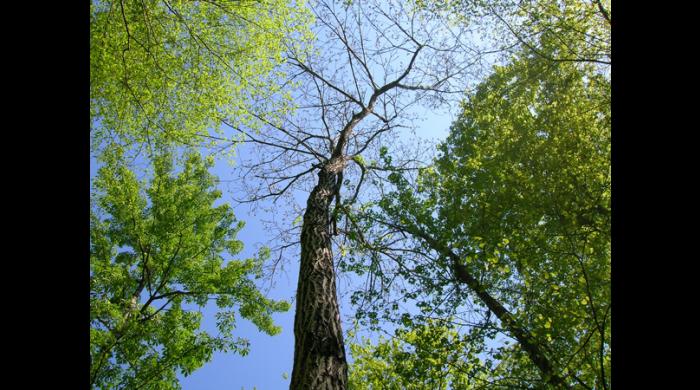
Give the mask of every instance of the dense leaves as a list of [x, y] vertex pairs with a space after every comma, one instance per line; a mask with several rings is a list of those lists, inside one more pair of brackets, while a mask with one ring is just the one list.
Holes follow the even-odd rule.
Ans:
[[463, 253], [466, 266], [483, 281], [550, 352], [560, 371], [573, 376], [595, 388], [604, 387], [603, 380], [609, 381], [610, 309], [610, 83], [589, 67], [578, 67], [571, 63], [556, 64], [531, 56], [499, 69], [465, 105], [463, 114], [441, 149], [443, 156], [437, 161], [435, 175], [424, 175], [427, 190], [436, 200], [443, 238]]
[[486, 374], [482, 368], [482, 363], [470, 339], [448, 327], [432, 321], [424, 325], [410, 329], [401, 327], [390, 340], [380, 337], [376, 345], [365, 337], [359, 342], [351, 344], [350, 348], [354, 361], [349, 373], [349, 389], [372, 389], [376, 390], [387, 389], [405, 389], [409, 390], [432, 389], [438, 390], [476, 388], [486, 383]]
[[[109, 148], [103, 157], [104, 163], [95, 180], [91, 208], [90, 268], [91, 380], [92, 386], [105, 389], [144, 388], [170, 389], [179, 387], [176, 377], [178, 371], [187, 375], [210, 359], [214, 351], [232, 351], [244, 354], [248, 351], [248, 341], [233, 335], [237, 314], [251, 321], [263, 332], [274, 336], [281, 330], [273, 324], [271, 313], [289, 310], [290, 304], [266, 299], [255, 286], [253, 278], [260, 275], [262, 262], [270, 255], [262, 249], [256, 257], [245, 259], [226, 259], [238, 254], [244, 246], [235, 237], [244, 224], [237, 220], [228, 205], [214, 205], [221, 194], [215, 187], [215, 178], [207, 172], [213, 162], [191, 152], [181, 157], [182, 168], [176, 173], [174, 159], [170, 153], [161, 152], [152, 162], [152, 170], [145, 172], [151, 179], [138, 180], [135, 172], [130, 169], [120, 148]], [[213, 299], [219, 308], [217, 316], [218, 336], [200, 330], [201, 308]]]
[[302, 1], [273, 0], [251, 1], [210, 0], [198, 1], [172, 0], [91, 1], [90, 63], [91, 77], [91, 112], [94, 141], [117, 137], [142, 143], [165, 139], [189, 145], [203, 140], [194, 135], [209, 135], [208, 128], [218, 129], [222, 118], [234, 123], [251, 123], [256, 112], [272, 118], [289, 109], [289, 101], [277, 81], [280, 75], [276, 66], [283, 62], [282, 53], [287, 45], [302, 45], [308, 38], [307, 25], [309, 18]]

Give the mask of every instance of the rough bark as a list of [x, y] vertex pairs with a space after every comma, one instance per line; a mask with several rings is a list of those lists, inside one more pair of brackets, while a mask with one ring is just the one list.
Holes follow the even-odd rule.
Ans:
[[336, 188], [337, 175], [342, 169], [341, 165], [328, 163], [320, 170], [317, 184], [309, 196], [303, 222], [301, 237], [301, 260], [297, 291], [295, 321], [294, 325], [295, 343], [294, 365], [291, 379], [290, 390], [320, 389], [345, 389], [347, 385], [347, 365], [337, 300], [330, 234], [330, 207]]
[[[381, 96], [393, 89], [415, 89], [419, 87], [400, 84], [410, 72], [423, 45], [417, 45], [405, 70], [393, 81], [378, 88], [373, 85], [373, 92], [366, 105], [330, 82], [301, 62], [296, 63], [301, 69], [348, 98], [361, 107], [344, 125], [333, 145], [330, 158], [319, 165], [318, 182], [309, 196], [303, 220], [301, 239], [301, 260], [297, 290], [295, 324], [295, 345], [294, 364], [290, 386], [290, 390], [323, 389], [344, 390], [347, 386], [347, 365], [338, 307], [330, 237], [333, 224], [330, 212], [330, 204], [339, 192], [343, 170], [351, 156], [347, 154], [348, 145], [356, 125], [373, 113], [375, 105]], [[369, 139], [367, 144], [378, 134], [388, 129], [388, 127], [376, 131]]]

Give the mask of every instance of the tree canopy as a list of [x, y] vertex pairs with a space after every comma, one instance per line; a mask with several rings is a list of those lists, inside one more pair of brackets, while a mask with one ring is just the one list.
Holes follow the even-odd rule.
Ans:
[[[262, 263], [270, 253], [263, 249], [255, 257], [244, 259], [227, 258], [238, 254], [244, 246], [235, 236], [244, 223], [237, 220], [228, 204], [214, 205], [222, 194], [215, 187], [215, 178], [207, 172], [213, 162], [190, 152], [181, 157], [182, 169], [176, 173], [172, 153], [162, 152], [152, 161], [151, 180], [137, 180], [137, 173], [130, 169], [119, 148], [109, 150], [94, 182], [95, 191], [91, 201], [90, 257], [91, 386], [104, 389], [147, 388], [172, 389], [180, 388], [175, 374], [179, 371], [187, 375], [210, 359], [214, 351], [230, 351], [247, 354], [248, 341], [233, 335], [237, 314], [251, 321], [263, 332], [273, 335], [280, 331], [271, 318], [272, 313], [289, 310], [290, 303], [266, 299], [255, 285], [254, 278], [260, 276]], [[212, 299], [220, 309], [217, 316], [218, 336], [200, 330], [201, 310]]]
[[[395, 172], [390, 178], [397, 188], [382, 198], [377, 209], [365, 212], [368, 233], [359, 248], [385, 255], [391, 261], [383, 266], [376, 261], [359, 268], [384, 284], [396, 286], [400, 299], [386, 291], [362, 290], [357, 297], [376, 304], [358, 314], [371, 318], [382, 317], [411, 324], [408, 314], [400, 316], [385, 309], [392, 303], [413, 301], [420, 310], [419, 323], [432, 316], [453, 316], [471, 309], [460, 323], [472, 324], [483, 337], [491, 338], [502, 332], [518, 339], [516, 344], [502, 345], [490, 358], [501, 363], [491, 376], [505, 384], [528, 387], [544, 380], [526, 357], [524, 341], [538, 349], [537, 354], [568, 383], [580, 383], [591, 388], [607, 388], [610, 376], [610, 82], [591, 65], [572, 62], [553, 62], [535, 54], [525, 54], [510, 64], [500, 67], [463, 103], [463, 108], [433, 166], [423, 169], [414, 182]], [[502, 318], [492, 320], [490, 298], [500, 303]], [[402, 235], [412, 237], [398, 247]], [[459, 284], [469, 279], [467, 291]], [[401, 276], [406, 284], [394, 281]], [[473, 313], [482, 313], [480, 321]]]
[[[233, 170], [234, 200], [264, 207], [271, 199], [278, 236], [273, 239], [272, 275], [290, 251], [299, 264], [292, 387], [403, 389], [424, 388], [610, 388], [611, 135], [610, 88], [610, 2], [598, 0], [357, 1], [217, 0], [91, 1], [91, 141], [100, 169], [92, 180], [90, 233], [91, 385], [97, 388], [178, 388], [177, 373], [189, 374], [210, 360], [215, 350], [247, 354], [248, 342], [234, 333], [237, 317], [247, 318], [268, 335], [280, 333], [271, 316], [291, 306], [265, 297], [255, 285], [271, 252], [266, 247], [250, 258], [239, 259], [244, 244], [236, 238], [243, 225], [223, 199], [216, 177], [209, 173], [214, 164], [213, 144], [233, 153], [240, 142], [252, 145]], [[436, 148], [407, 144], [397, 136], [400, 128], [414, 128], [418, 103], [430, 108], [457, 105], [458, 113], [448, 135]], [[395, 330], [391, 338], [364, 339], [349, 346], [355, 360], [348, 370], [336, 280], [351, 280], [350, 300], [362, 331]], [[218, 306], [216, 335], [201, 330], [202, 309], [212, 300]]]
[[222, 119], [237, 123], [253, 123], [253, 112], [272, 118], [288, 110], [291, 105], [285, 90], [278, 83], [280, 76], [278, 65], [284, 61], [283, 54], [286, 46], [303, 45], [309, 38], [309, 15], [302, 1], [272, 0], [249, 1], [227, 0], [205, 0], [201, 1], [163, 0], [113, 1], [91, 1], [90, 58], [91, 83], [90, 91], [93, 140], [97, 142], [106, 138], [114, 138], [141, 143], [155, 143], [154, 139], [164, 139], [181, 144], [196, 144], [210, 135], [209, 129], [218, 130]]

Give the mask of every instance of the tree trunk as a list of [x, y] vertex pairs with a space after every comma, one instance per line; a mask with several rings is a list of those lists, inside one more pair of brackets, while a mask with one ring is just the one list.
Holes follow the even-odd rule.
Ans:
[[291, 379], [290, 390], [347, 389], [347, 365], [337, 299], [330, 234], [330, 207], [336, 188], [337, 169], [332, 169], [332, 164], [327, 164], [319, 172], [319, 181], [309, 196], [303, 222], [301, 237], [301, 260], [296, 299], [296, 310], [294, 327], [295, 341], [294, 366]]

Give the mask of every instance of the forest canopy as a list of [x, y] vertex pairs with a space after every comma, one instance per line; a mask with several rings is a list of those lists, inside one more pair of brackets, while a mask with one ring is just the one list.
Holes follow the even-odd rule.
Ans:
[[[92, 165], [90, 215], [90, 379], [92, 388], [181, 388], [180, 380], [212, 360], [215, 353], [247, 354], [256, 343], [237, 331], [238, 319], [246, 319], [262, 334], [294, 338], [294, 351], [279, 351], [291, 370], [290, 389], [420, 389], [563, 388], [611, 389], [611, 10], [609, 0], [350, 1], [92, 0], [90, 7], [90, 100]], [[413, 134], [425, 112], [453, 115], [449, 130], [428, 122], [422, 131], [450, 131], [436, 143]], [[292, 302], [270, 298], [261, 281], [273, 288], [281, 272], [290, 268], [297, 279]], [[266, 230], [253, 230], [266, 245], [240, 240], [246, 206], [262, 212]], [[273, 315], [291, 310], [295, 324], [284, 334]], [[204, 316], [213, 313], [216, 332], [204, 329]]]

